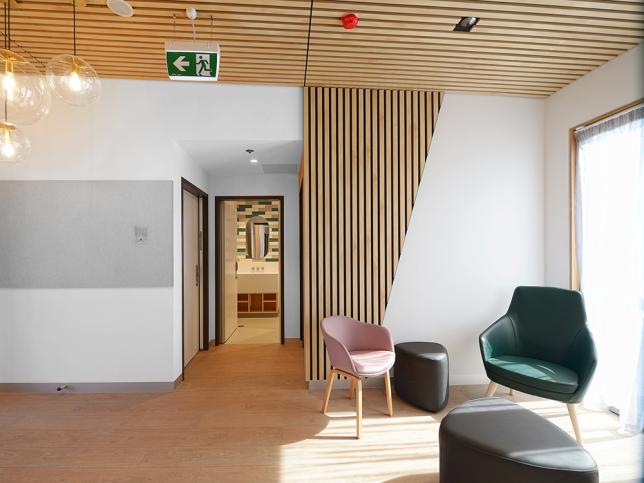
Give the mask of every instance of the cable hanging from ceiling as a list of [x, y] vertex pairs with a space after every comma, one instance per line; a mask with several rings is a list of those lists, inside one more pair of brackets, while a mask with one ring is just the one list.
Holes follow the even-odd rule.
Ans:
[[76, 0], [71, 0], [73, 21], [73, 54], [66, 53], [55, 56], [49, 62], [46, 69], [47, 80], [53, 92], [64, 102], [71, 105], [80, 107], [92, 104], [99, 99], [101, 92], [101, 82], [94, 68], [87, 62], [77, 55], [76, 30]]
[[30, 125], [45, 117], [49, 110], [51, 103], [51, 98], [44, 78], [36, 68], [24, 57], [11, 50], [11, 0], [4, 0], [4, 48], [0, 49], [0, 100], [3, 110], [3, 119], [0, 123], [0, 161], [7, 162], [15, 162], [23, 159], [30, 153], [30, 143], [20, 126]]

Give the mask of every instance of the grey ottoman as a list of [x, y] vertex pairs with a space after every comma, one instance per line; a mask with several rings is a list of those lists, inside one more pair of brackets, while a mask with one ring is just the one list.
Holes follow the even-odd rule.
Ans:
[[549, 421], [518, 405], [500, 398], [485, 398], [470, 401], [451, 410], [441, 422], [439, 433], [440, 459], [440, 483], [595, 483], [599, 481], [596, 463], [587, 451], [565, 432]]
[[429, 411], [436, 412], [444, 408], [448, 400], [448, 390], [449, 378], [448, 355], [446, 348], [440, 344], [429, 342], [406, 342], [395, 345], [394, 385], [395, 391], [398, 396], [416, 406]]

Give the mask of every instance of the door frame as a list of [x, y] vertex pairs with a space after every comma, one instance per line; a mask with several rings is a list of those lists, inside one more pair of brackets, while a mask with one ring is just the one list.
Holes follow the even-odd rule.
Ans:
[[284, 195], [268, 195], [264, 196], [252, 195], [246, 196], [215, 196], [215, 284], [216, 288], [215, 293], [215, 302], [216, 306], [215, 321], [215, 345], [219, 345], [222, 343], [221, 336], [221, 326], [222, 328], [221, 314], [222, 302], [220, 281], [223, 275], [220, 257], [222, 247], [221, 219], [220, 212], [222, 203], [226, 201], [255, 200], [278, 200], [280, 208], [279, 226], [280, 230], [280, 328], [280, 343], [284, 344], [285, 337], [284, 332], [284, 301], [285, 297], [284, 292]]
[[201, 200], [201, 237], [202, 259], [202, 281], [200, 293], [202, 302], [202, 340], [200, 343], [200, 351], [208, 351], [209, 345], [209, 269], [208, 216], [208, 194], [203, 191], [189, 181], [182, 177], [181, 182], [181, 274], [182, 306], [181, 345], [182, 352], [181, 356], [182, 364], [182, 379], [185, 379], [184, 344], [185, 311], [184, 302], [184, 252], [183, 248], [184, 234], [183, 201], [183, 194], [184, 190], [192, 194]]

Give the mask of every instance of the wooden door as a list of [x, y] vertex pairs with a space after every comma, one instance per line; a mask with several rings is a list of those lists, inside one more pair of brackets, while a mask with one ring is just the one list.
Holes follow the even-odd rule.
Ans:
[[237, 203], [233, 201], [224, 201], [223, 232], [223, 250], [224, 270], [223, 279], [224, 287], [222, 300], [224, 301], [223, 324], [224, 328], [223, 333], [223, 339], [225, 343], [238, 327], [237, 298], [237, 209]]
[[189, 363], [199, 350], [200, 324], [200, 305], [199, 230], [199, 199], [184, 189], [183, 194], [183, 315], [184, 367]]

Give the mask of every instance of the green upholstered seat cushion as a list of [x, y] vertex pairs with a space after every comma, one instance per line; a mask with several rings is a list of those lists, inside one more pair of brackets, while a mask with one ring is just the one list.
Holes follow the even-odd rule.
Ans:
[[578, 377], [577, 373], [567, 368], [557, 364], [527, 357], [515, 356], [499, 356], [488, 359], [487, 369], [492, 374], [496, 374], [500, 377], [525, 385], [556, 393], [571, 394], [577, 390], [578, 386]]

